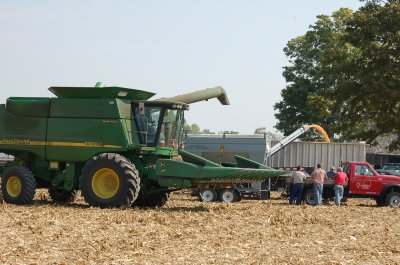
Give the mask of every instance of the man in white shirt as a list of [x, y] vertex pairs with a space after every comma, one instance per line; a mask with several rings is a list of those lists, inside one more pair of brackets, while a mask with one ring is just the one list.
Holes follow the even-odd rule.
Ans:
[[296, 171], [292, 172], [292, 187], [290, 195], [289, 204], [293, 204], [294, 202], [295, 197], [296, 199], [296, 205], [301, 205], [303, 189], [303, 182], [306, 177], [307, 176], [303, 173], [301, 165], [298, 165]]

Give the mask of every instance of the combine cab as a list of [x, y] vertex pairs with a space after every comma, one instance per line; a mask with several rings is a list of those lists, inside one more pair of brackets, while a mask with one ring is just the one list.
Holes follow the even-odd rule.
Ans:
[[32, 200], [37, 187], [48, 189], [51, 197], [54, 201], [73, 202], [79, 189], [88, 205], [101, 207], [140, 206], [163, 206], [167, 200], [170, 192], [184, 188], [192, 188], [203, 189], [212, 186], [224, 191], [225, 197], [231, 196], [238, 199], [233, 189], [240, 183], [267, 179], [284, 173], [267, 168], [249, 168], [225, 167], [179, 149], [183, 136], [184, 111], [189, 109], [188, 104], [217, 97], [224, 106], [230, 103], [225, 92], [220, 86], [170, 98], [150, 100], [155, 94], [150, 92], [118, 87], [52, 87], [48, 89], [55, 94], [57, 98], [9, 98], [6, 103], [0, 106], [0, 152], [14, 156], [17, 160], [5, 166], [3, 171], [1, 188], [5, 202], [17, 204], [29, 204]]

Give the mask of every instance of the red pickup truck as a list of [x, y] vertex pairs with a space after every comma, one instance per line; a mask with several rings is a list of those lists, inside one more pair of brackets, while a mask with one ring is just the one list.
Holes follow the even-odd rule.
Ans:
[[[370, 198], [376, 200], [378, 206], [382, 206], [386, 205], [395, 208], [400, 207], [400, 176], [384, 175], [380, 175], [373, 169], [369, 163], [365, 162], [348, 162], [343, 164], [343, 170], [347, 175], [349, 179], [344, 191], [344, 200], [348, 198]], [[306, 204], [312, 205], [316, 205], [316, 200], [311, 179], [306, 179], [304, 183], [303, 199]], [[332, 199], [334, 196], [334, 184], [332, 178], [324, 183], [323, 196], [324, 199]]]

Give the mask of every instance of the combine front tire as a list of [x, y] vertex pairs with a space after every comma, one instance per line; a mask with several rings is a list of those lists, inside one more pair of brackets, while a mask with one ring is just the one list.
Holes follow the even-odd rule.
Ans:
[[140, 185], [140, 180], [138, 173], [133, 164], [124, 157], [118, 154], [112, 153], [106, 153], [94, 157], [88, 161], [82, 171], [80, 179], [80, 185], [81, 193], [85, 200], [89, 205], [103, 208], [112, 207], [131, 206], [138, 196]]
[[400, 206], [400, 193], [398, 192], [390, 192], [386, 197], [386, 203], [389, 207], [394, 208], [399, 208]]
[[36, 184], [34, 176], [30, 170], [23, 166], [13, 166], [3, 174], [1, 187], [4, 201], [8, 203], [23, 205], [31, 203], [35, 194]]
[[54, 202], [58, 202], [71, 203], [75, 202], [76, 198], [77, 198], [78, 192], [77, 190], [68, 191], [61, 189], [49, 189], [49, 194], [51, 198]]

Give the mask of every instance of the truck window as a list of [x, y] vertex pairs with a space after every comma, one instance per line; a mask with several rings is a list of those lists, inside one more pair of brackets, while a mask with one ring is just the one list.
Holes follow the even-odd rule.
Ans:
[[350, 164], [349, 163], [345, 163], [343, 166], [343, 172], [347, 174], [349, 177], [350, 173]]
[[162, 121], [160, 137], [158, 144], [158, 146], [171, 146], [174, 144], [178, 144], [180, 140], [180, 134], [183, 121], [183, 111], [174, 109], [166, 109], [164, 113], [164, 117]]
[[399, 170], [399, 166], [394, 164], [384, 164], [382, 169], [385, 170]]
[[374, 176], [374, 174], [370, 168], [366, 165], [356, 165], [355, 168], [355, 173], [356, 175], [369, 176]]

